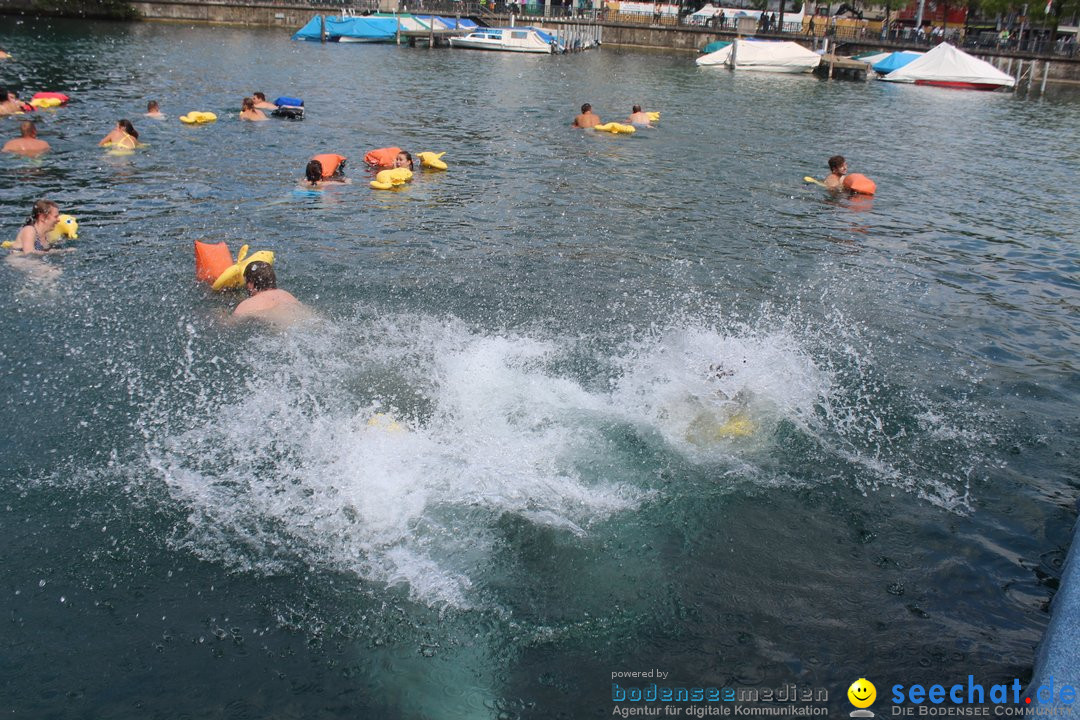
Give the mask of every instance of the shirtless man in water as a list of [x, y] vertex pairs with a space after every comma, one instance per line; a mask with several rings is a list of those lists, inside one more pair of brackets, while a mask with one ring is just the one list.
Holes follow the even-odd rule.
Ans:
[[250, 297], [244, 300], [237, 306], [232, 315], [236, 319], [253, 317], [270, 321], [275, 324], [286, 325], [300, 319], [308, 314], [308, 309], [289, 292], [276, 288], [276, 276], [272, 266], [268, 262], [256, 261], [245, 266], [244, 277], [246, 287]]
[[647, 113], [643, 112], [640, 105], [633, 105], [632, 109], [632, 113], [628, 119], [627, 124], [639, 126], [650, 127], [651, 125], [649, 116]]
[[602, 123], [599, 116], [593, 112], [591, 104], [586, 103], [581, 106], [581, 114], [575, 117], [571, 127], [580, 128], [591, 128]]
[[830, 189], [839, 189], [843, 188], [843, 179], [848, 171], [846, 160], [840, 155], [832, 156], [828, 161], [830, 172], [824, 182], [825, 186]]
[[10, 140], [3, 146], [0, 152], [8, 152], [29, 157], [35, 157], [49, 150], [49, 144], [43, 140], [37, 139], [36, 126], [32, 121], [27, 120], [20, 123], [21, 137]]

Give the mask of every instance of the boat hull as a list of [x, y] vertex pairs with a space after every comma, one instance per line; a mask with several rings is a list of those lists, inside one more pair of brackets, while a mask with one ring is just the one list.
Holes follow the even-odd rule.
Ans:
[[544, 54], [551, 54], [552, 51], [550, 46], [538, 47], [531, 47], [511, 46], [494, 43], [488, 43], [457, 38], [452, 38], [450, 43], [453, 48], [458, 48], [510, 52]]
[[991, 83], [980, 83], [953, 81], [923, 80], [916, 80], [913, 84], [959, 89], [963, 89], [985, 91], [992, 91], [1009, 87], [1007, 85]]

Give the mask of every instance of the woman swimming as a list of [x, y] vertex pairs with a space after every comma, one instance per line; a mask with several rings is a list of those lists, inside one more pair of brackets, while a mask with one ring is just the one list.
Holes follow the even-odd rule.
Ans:
[[139, 135], [133, 126], [130, 120], [122, 119], [117, 122], [116, 127], [111, 131], [99, 142], [99, 146], [109, 146], [133, 149], [139, 145], [138, 139]]
[[331, 153], [325, 153], [314, 156], [305, 166], [305, 181], [311, 187], [317, 187], [326, 183], [348, 183], [350, 179], [344, 178], [345, 157]]
[[254, 100], [250, 97], [245, 97], [242, 101], [242, 107], [238, 118], [242, 120], [259, 121], [268, 120], [267, 116], [260, 110], [256, 108]]
[[27, 255], [36, 254], [43, 254], [53, 250], [47, 238], [47, 234], [55, 227], [59, 219], [60, 212], [56, 203], [49, 200], [41, 199], [34, 203], [30, 215], [17, 235], [14, 248]]

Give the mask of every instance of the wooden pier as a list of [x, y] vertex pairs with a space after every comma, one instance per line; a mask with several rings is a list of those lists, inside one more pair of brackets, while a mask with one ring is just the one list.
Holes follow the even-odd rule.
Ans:
[[861, 81], [866, 79], [871, 67], [867, 63], [847, 57], [837, 56], [831, 53], [822, 56], [821, 62], [814, 71], [817, 75], [830, 78]]

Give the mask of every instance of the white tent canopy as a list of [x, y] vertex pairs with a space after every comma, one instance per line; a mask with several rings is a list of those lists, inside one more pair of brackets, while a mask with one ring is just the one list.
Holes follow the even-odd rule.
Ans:
[[748, 69], [775, 72], [807, 72], [820, 64], [820, 56], [795, 42], [783, 41], [736, 40], [733, 44], [698, 58], [695, 63], [702, 66], [717, 65], [725, 65], [738, 69]]
[[969, 55], [947, 43], [942, 43], [919, 58], [885, 76], [880, 79], [892, 82], [913, 83], [982, 88], [1005, 87], [1011, 88], [1015, 87], [1015, 80], [989, 63]]

